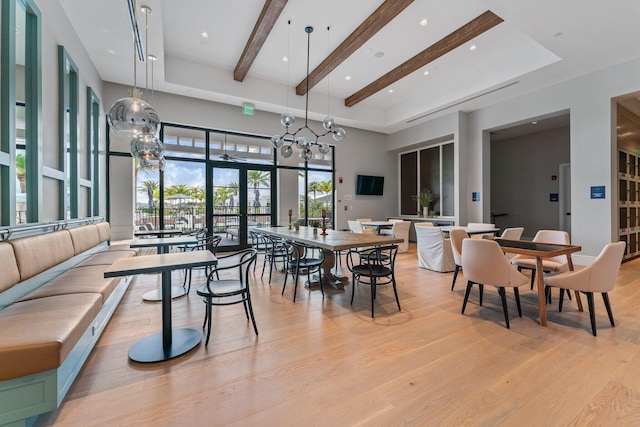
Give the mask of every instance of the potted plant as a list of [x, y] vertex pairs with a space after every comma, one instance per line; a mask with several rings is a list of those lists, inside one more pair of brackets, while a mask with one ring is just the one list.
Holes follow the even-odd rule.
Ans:
[[297, 231], [299, 230], [300, 226], [300, 220], [296, 219], [294, 220], [292, 220], [291, 224], [293, 228]]
[[321, 221], [319, 220], [309, 220], [309, 224], [312, 228], [313, 226], [313, 234], [316, 235], [317, 233], [318, 228], [321, 226]]
[[423, 210], [423, 214], [426, 218], [429, 213], [431, 203], [434, 199], [432, 192], [428, 189], [423, 189], [420, 193], [412, 197], [414, 200], [418, 201]]

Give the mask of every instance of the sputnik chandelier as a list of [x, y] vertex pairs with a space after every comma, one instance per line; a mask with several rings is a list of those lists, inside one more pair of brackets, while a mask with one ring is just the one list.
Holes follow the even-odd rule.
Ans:
[[[324, 132], [318, 133], [311, 129], [308, 125], [309, 93], [309, 64], [310, 42], [310, 35], [313, 31], [313, 27], [308, 26], [304, 29], [307, 34], [307, 57], [306, 82], [306, 96], [305, 117], [304, 126], [302, 126], [295, 131], [291, 131], [290, 127], [295, 121], [294, 114], [288, 111], [281, 115], [281, 123], [285, 128], [285, 133], [282, 135], [276, 135], [271, 138], [271, 142], [276, 149], [280, 150], [280, 154], [285, 158], [289, 158], [293, 152], [292, 145], [300, 149], [300, 158], [306, 161], [310, 161], [315, 157], [311, 148], [316, 147], [321, 154], [327, 154], [330, 150], [330, 145], [325, 142], [319, 142], [319, 139], [331, 133], [334, 140], [340, 141], [346, 136], [346, 131], [342, 128], [336, 126], [335, 119], [329, 115], [323, 120], [323, 124]], [[305, 130], [312, 135], [311, 137], [297, 136]]]
[[[164, 146], [157, 137], [160, 125], [160, 119], [155, 109], [148, 103], [141, 99], [141, 93], [137, 86], [136, 53], [138, 52], [136, 40], [137, 26], [135, 1], [129, 1], [129, 10], [133, 17], [132, 21], [134, 40], [134, 62], [133, 66], [134, 74], [134, 87], [129, 90], [129, 97], [119, 99], [111, 106], [108, 116], [109, 125], [117, 134], [125, 137], [132, 138], [129, 149], [132, 156], [140, 159], [140, 169], [147, 170], [164, 170]], [[148, 16], [153, 11], [147, 6], [142, 6], [141, 10], [145, 15], [146, 19], [145, 26], [145, 51], [148, 51]], [[141, 55], [145, 59], [147, 79], [148, 84], [148, 61], [156, 59], [151, 55], [147, 58]]]

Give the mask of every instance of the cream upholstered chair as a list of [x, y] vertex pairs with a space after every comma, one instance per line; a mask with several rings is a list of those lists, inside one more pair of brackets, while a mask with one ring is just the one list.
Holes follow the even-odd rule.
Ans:
[[370, 218], [359, 218], [355, 220], [359, 222], [360, 222], [362, 227], [365, 232], [376, 232], [376, 228], [372, 226], [366, 226], [361, 224], [367, 222], [372, 222], [372, 219]]
[[451, 246], [455, 264], [455, 268], [451, 287], [451, 291], [453, 291], [457, 276], [461, 268], [462, 264], [462, 241], [470, 236], [468, 234], [463, 228], [452, 228], [449, 232]]
[[[504, 229], [500, 237], [500, 238], [504, 239], [513, 240], [520, 240], [523, 233], [524, 229], [523, 227], [513, 227]], [[512, 253], [505, 253], [505, 255], [508, 259], [512, 259], [516, 255]]]
[[455, 268], [455, 264], [449, 239], [445, 239], [440, 229], [435, 227], [422, 226], [416, 228], [417, 244], [417, 254], [419, 262], [419, 267], [441, 272], [452, 272]]
[[418, 221], [416, 222], [415, 223], [415, 227], [434, 227], [434, 225], [432, 222], [424, 221]]
[[593, 335], [596, 336], [596, 325], [593, 296], [594, 292], [600, 292], [602, 296], [608, 315], [612, 327], [615, 327], [614, 319], [612, 313], [608, 296], [608, 292], [613, 289], [625, 249], [626, 245], [624, 242], [617, 242], [606, 245], [594, 262], [583, 269], [576, 271], [569, 271], [561, 274], [545, 277], [545, 285], [560, 288], [560, 300], [559, 311], [562, 311], [562, 303], [564, 290], [572, 290], [582, 292], [586, 294], [588, 302], [591, 325]]
[[492, 240], [484, 239], [464, 239], [462, 245], [462, 268], [468, 281], [462, 308], [462, 314], [464, 314], [470, 291], [474, 283], [480, 285], [480, 304], [482, 304], [483, 285], [497, 286], [501, 299], [507, 329], [510, 328], [505, 288], [513, 286], [519, 316], [522, 316], [518, 287], [528, 283], [528, 277], [519, 272], [505, 257], [498, 243]]
[[357, 221], [348, 220], [348, 226], [350, 230], [354, 233], [367, 233], [371, 234], [375, 232], [374, 230], [365, 230], [362, 226], [360, 222], [356, 220]]
[[[557, 244], [571, 244], [568, 232], [557, 230], [539, 230], [534, 237], [532, 241], [537, 242]], [[512, 258], [511, 263], [517, 267], [519, 271], [526, 269], [532, 270], [531, 277], [531, 288], [532, 290], [535, 282], [536, 261], [535, 257], [519, 254]], [[550, 272], [557, 273], [564, 272], [569, 270], [567, 258], [565, 255], [555, 257], [542, 260], [543, 269], [546, 274]]]
[[392, 228], [388, 229], [384, 229], [380, 230], [380, 234], [383, 235], [392, 236], [398, 238], [402, 238], [403, 242], [398, 244], [399, 248], [398, 253], [404, 253], [408, 252], [409, 244], [409, 236], [411, 224], [411, 221], [395, 220], [390, 220], [393, 224]]

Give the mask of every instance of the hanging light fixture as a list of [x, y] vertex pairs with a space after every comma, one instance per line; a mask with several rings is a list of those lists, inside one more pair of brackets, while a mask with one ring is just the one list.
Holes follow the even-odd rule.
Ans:
[[[310, 35], [313, 31], [313, 27], [308, 26], [304, 29], [307, 34], [307, 51], [306, 90], [305, 123], [294, 132], [290, 131], [290, 127], [295, 121], [294, 114], [288, 111], [281, 115], [281, 124], [286, 127], [284, 135], [275, 135], [270, 139], [275, 148], [280, 150], [281, 155], [285, 158], [289, 158], [293, 152], [292, 146], [296, 146], [300, 151], [300, 158], [306, 161], [312, 160], [314, 156], [312, 149], [315, 146], [321, 154], [327, 154], [330, 150], [329, 144], [325, 142], [319, 142], [319, 139], [331, 133], [335, 141], [340, 141], [346, 136], [346, 131], [342, 128], [336, 127], [334, 118], [328, 115], [323, 121], [323, 127], [325, 131], [322, 133], [317, 133], [308, 126], [309, 90], [309, 73]], [[312, 135], [311, 138], [297, 135], [306, 129]]]
[[[144, 134], [156, 134], [159, 129], [160, 120], [158, 115], [154, 108], [142, 99], [140, 91], [137, 87], [136, 53], [138, 49], [136, 41], [137, 29], [137, 24], [136, 1], [128, 0], [129, 12], [131, 16], [134, 47], [133, 67], [134, 73], [134, 87], [129, 90], [129, 96], [118, 100], [111, 106], [108, 116], [108, 122], [110, 126], [117, 134], [128, 137], [134, 138]], [[147, 17], [151, 13], [151, 9], [144, 5], [142, 9]]]

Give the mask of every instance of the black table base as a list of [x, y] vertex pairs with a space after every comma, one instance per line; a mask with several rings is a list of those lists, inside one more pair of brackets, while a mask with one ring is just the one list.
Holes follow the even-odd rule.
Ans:
[[144, 338], [135, 343], [130, 349], [128, 355], [132, 361], [143, 363], [150, 363], [163, 361], [171, 359], [181, 355], [189, 351], [195, 347], [201, 342], [202, 336], [201, 332], [197, 330], [188, 328], [172, 329], [171, 343], [167, 348], [163, 348], [163, 333], [160, 332]]

